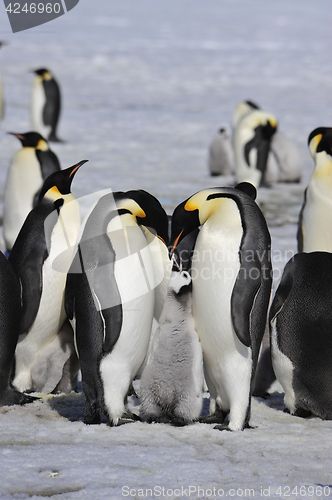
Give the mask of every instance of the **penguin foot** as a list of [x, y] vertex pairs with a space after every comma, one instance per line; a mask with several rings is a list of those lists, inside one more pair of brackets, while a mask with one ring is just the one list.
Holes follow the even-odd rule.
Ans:
[[212, 428], [220, 431], [225, 431], [223, 430], [231, 432], [233, 431], [227, 426], [229, 425], [223, 424], [219, 424], [221, 425], [217, 425]]
[[23, 405], [31, 403], [39, 399], [39, 398], [22, 393], [13, 389], [8, 388], [0, 397], [0, 406]]
[[311, 411], [300, 408], [297, 408], [294, 413], [291, 413], [289, 409], [287, 408], [286, 408], [282, 411], [285, 413], [290, 414], [297, 417], [303, 418], [307, 418], [311, 416], [313, 416], [312, 415]]
[[141, 417], [133, 413], [129, 412], [126, 412], [122, 415], [121, 419], [125, 419], [129, 420], [138, 421], [142, 422], [142, 421]]
[[217, 407], [215, 412], [213, 415], [201, 416], [199, 418], [199, 422], [209, 424], [223, 424], [229, 412], [225, 412], [221, 410], [221, 409]]
[[86, 404], [84, 408], [84, 423], [88, 425], [97, 425], [101, 423], [101, 413], [98, 406], [96, 402], [92, 404]]

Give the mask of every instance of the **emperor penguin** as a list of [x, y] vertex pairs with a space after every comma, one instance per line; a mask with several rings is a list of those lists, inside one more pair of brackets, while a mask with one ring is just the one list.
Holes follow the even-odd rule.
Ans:
[[154, 230], [155, 236], [161, 238], [167, 247], [168, 235], [168, 218], [160, 203], [155, 197], [143, 190], [134, 190], [126, 192], [109, 193], [99, 199], [88, 215], [82, 229], [76, 253], [67, 278], [65, 301], [67, 315], [74, 328], [75, 334], [75, 341], [82, 373], [82, 388], [86, 398], [84, 413], [85, 424], [99, 424], [103, 413], [107, 416], [111, 425], [117, 425], [125, 410], [125, 399], [131, 383], [143, 362], [147, 352], [154, 312], [156, 279], [155, 278], [149, 243], [144, 232]]
[[61, 98], [60, 89], [58, 83], [51, 72], [47, 69], [41, 68], [34, 71], [36, 75], [33, 85], [31, 96], [30, 114], [31, 120], [31, 125], [33, 130], [39, 133], [49, 141], [58, 142], [62, 142], [57, 136], [57, 128], [61, 107]]
[[30, 403], [37, 398], [29, 396], [12, 389], [10, 386], [10, 382], [15, 353], [16, 344], [19, 336], [19, 332], [21, 316], [21, 291], [19, 281], [6, 257], [0, 251], [0, 319], [1, 323], [0, 338], [0, 406]]
[[331, 334], [332, 312], [330, 300], [331, 294], [332, 272], [332, 254], [328, 252], [315, 252], [297, 254], [286, 264], [281, 281], [275, 295], [270, 311], [270, 330], [273, 367], [277, 378], [284, 390], [284, 404], [291, 414], [303, 417], [312, 414], [323, 419], [332, 420], [332, 338]]
[[[0, 122], [2, 121], [4, 117], [5, 105], [3, 87], [1, 73], [0, 74]], [[5, 45], [6, 45], [6, 42], [0, 41], [0, 48]]]
[[237, 182], [249, 182], [258, 188], [265, 180], [265, 175], [272, 136], [276, 132], [277, 126], [277, 120], [275, 116], [270, 113], [258, 109], [254, 109], [244, 114], [238, 121], [233, 129], [233, 141], [235, 164], [235, 171]]
[[209, 147], [208, 164], [209, 171], [211, 176], [224, 175], [230, 175], [234, 173], [234, 159], [233, 150], [229, 133], [226, 127], [221, 127], [218, 131], [213, 138], [211, 143]]
[[308, 252], [321, 251], [332, 252], [332, 149], [332, 128], [328, 127], [318, 127], [311, 132], [308, 139], [309, 150], [315, 162], [315, 168], [309, 182], [304, 194], [304, 200], [299, 217], [297, 237], [298, 247], [298, 252]]
[[203, 398], [203, 363], [202, 350], [195, 327], [195, 323], [192, 314], [192, 282], [190, 273], [174, 266], [169, 282], [166, 299], [157, 330], [154, 336], [153, 343], [146, 365], [141, 376], [140, 397], [143, 412], [151, 421], [164, 422], [169, 422], [175, 425], [185, 425], [198, 419], [201, 413]]
[[58, 333], [66, 318], [64, 306], [64, 293], [67, 273], [70, 266], [73, 252], [80, 226], [80, 214], [78, 202], [71, 192], [71, 183], [77, 171], [87, 161], [84, 160], [71, 167], [52, 174], [46, 179], [41, 190], [38, 204], [28, 215], [17, 238], [8, 259], [21, 283], [22, 291], [23, 314], [20, 327], [20, 335], [15, 354], [15, 376], [13, 382], [14, 387], [20, 391], [26, 391], [32, 389], [32, 373], [33, 367], [41, 351]]
[[270, 236], [264, 216], [255, 202], [256, 190], [254, 186], [248, 183], [243, 183], [233, 188], [226, 187], [206, 189], [195, 194], [179, 205], [174, 211], [172, 218], [172, 236], [171, 241], [174, 250], [180, 240], [194, 229], [200, 226], [194, 249], [191, 267], [193, 311], [196, 329], [202, 345], [203, 353], [205, 379], [210, 392], [210, 414], [212, 415], [218, 410], [229, 414], [228, 425], [217, 426], [218, 429], [239, 430], [249, 427], [252, 388], [260, 346], [263, 337], [266, 321], [272, 281], [272, 270], [270, 254]]
[[39, 192], [46, 178], [52, 173], [60, 170], [60, 163], [55, 153], [49, 149], [48, 143], [39, 133], [33, 132], [21, 133], [10, 133], [20, 140], [22, 148], [17, 151], [13, 157], [7, 173], [4, 194], [3, 230], [5, 243], [7, 251], [10, 252], [17, 236], [28, 214], [36, 203], [38, 199]]

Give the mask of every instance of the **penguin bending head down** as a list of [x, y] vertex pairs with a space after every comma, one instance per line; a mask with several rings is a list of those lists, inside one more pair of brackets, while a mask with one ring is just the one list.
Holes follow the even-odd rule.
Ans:
[[[87, 217], [79, 238], [78, 248], [67, 278], [65, 301], [66, 312], [75, 332], [75, 339], [82, 375], [82, 388], [86, 398], [84, 413], [84, 420], [86, 424], [100, 423], [102, 413], [106, 415], [112, 425], [117, 425], [125, 410], [125, 399], [131, 383], [144, 361], [148, 348], [155, 304], [155, 290], [158, 283], [155, 278], [150, 246], [155, 244], [145, 237], [145, 231], [152, 231], [167, 244], [168, 238], [168, 217], [157, 199], [146, 191], [134, 190], [129, 192], [110, 193], [99, 199]], [[155, 242], [158, 249], [159, 243]]]
[[44, 137], [50, 141], [57, 142], [62, 142], [57, 136], [57, 128], [61, 107], [61, 97], [59, 85], [51, 72], [48, 69], [43, 68], [33, 71], [36, 75], [33, 85], [31, 97], [30, 113], [31, 119], [31, 125], [33, 130], [40, 133]]
[[[78, 202], [71, 192], [71, 184], [75, 174], [86, 161], [82, 161], [72, 167], [52, 174], [46, 180], [40, 193], [39, 203], [29, 214], [24, 223], [9, 256], [9, 260], [21, 283], [22, 289], [23, 314], [20, 327], [20, 335], [15, 354], [16, 365], [13, 385], [20, 391], [32, 390], [32, 371], [39, 354], [45, 347], [58, 333], [66, 318], [64, 307], [64, 293], [67, 273], [71, 263], [72, 255], [80, 227], [80, 215]], [[60, 261], [56, 266], [56, 258]]]
[[25, 133], [9, 133], [19, 139], [23, 147], [16, 152], [11, 161], [7, 175], [4, 194], [4, 214], [3, 229], [5, 242], [7, 251], [10, 252], [17, 236], [28, 214], [36, 204], [38, 200], [40, 190], [46, 178], [52, 173], [60, 170], [60, 165], [57, 157], [54, 152], [50, 150], [47, 142], [38, 132], [29, 132]]
[[311, 132], [308, 139], [308, 144], [309, 150], [315, 162], [315, 168], [304, 194], [304, 200], [299, 217], [297, 237], [298, 245], [298, 252], [310, 252], [319, 251], [332, 252], [332, 234], [331, 230], [332, 224], [332, 128], [328, 127], [319, 127]]
[[174, 268], [170, 278], [165, 303], [159, 322], [159, 326], [155, 334], [149, 356], [141, 377], [140, 396], [143, 412], [150, 420], [160, 422], [169, 422], [175, 425], [184, 425], [198, 419], [201, 413], [203, 398], [203, 367], [202, 350], [195, 327], [192, 311], [192, 282], [189, 272]]
[[251, 184], [243, 183], [234, 188], [212, 188], [198, 192], [182, 203], [175, 209], [172, 218], [172, 239], [173, 249], [188, 234], [201, 225], [196, 241], [192, 261], [192, 286], [193, 314], [198, 335], [202, 345], [205, 377], [210, 393], [210, 414], [214, 414], [218, 408], [225, 412], [230, 412], [228, 426], [219, 426], [220, 429], [241, 430], [249, 426], [252, 386], [260, 347], [265, 327], [272, 282], [272, 270], [270, 256], [270, 235], [263, 215], [255, 202], [256, 190]]
[[332, 338], [331, 334], [332, 312], [330, 300], [332, 283], [332, 254], [328, 252], [297, 253], [286, 265], [280, 284], [276, 292], [270, 311], [270, 324], [271, 346], [273, 367], [277, 378], [284, 390], [284, 403], [291, 414], [304, 417], [312, 414], [322, 419], [332, 420]]

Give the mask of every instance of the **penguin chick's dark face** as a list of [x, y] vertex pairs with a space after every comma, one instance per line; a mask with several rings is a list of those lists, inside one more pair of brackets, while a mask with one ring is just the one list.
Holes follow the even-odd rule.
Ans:
[[315, 158], [316, 154], [320, 153], [324, 151], [329, 155], [332, 156], [332, 128], [328, 127], [319, 127], [310, 133], [308, 140], [308, 144], [311, 155]]
[[19, 139], [22, 145], [22, 147], [30, 147], [44, 151], [48, 150], [49, 148], [48, 143], [39, 133], [35, 132], [29, 132], [21, 134], [17, 133], [9, 132], [9, 134], [13, 135]]
[[63, 195], [69, 194], [72, 192], [70, 190], [72, 181], [77, 171], [82, 165], [89, 160], [83, 160], [73, 166], [66, 169], [55, 172], [48, 177], [45, 181], [41, 190], [38, 201], [40, 202], [48, 191], [52, 190], [52, 198], [56, 199], [58, 194], [59, 199]]
[[[128, 208], [131, 213], [135, 216], [138, 224], [154, 230], [159, 238], [168, 246], [168, 218], [166, 213], [159, 201], [152, 195], [146, 191], [142, 190], [132, 190], [117, 196], [115, 195], [115, 200], [124, 199], [124, 205], [120, 208]], [[133, 200], [137, 204], [137, 208], [127, 207], [125, 201], [127, 199]]]

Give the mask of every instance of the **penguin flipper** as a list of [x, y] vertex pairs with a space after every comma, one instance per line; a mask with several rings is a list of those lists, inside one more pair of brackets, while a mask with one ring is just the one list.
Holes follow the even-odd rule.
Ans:
[[298, 253], [303, 252], [303, 243], [304, 245], [303, 236], [303, 214], [306, 203], [307, 189], [306, 189], [304, 193], [304, 198], [302, 206], [300, 211], [298, 225], [297, 235]]
[[285, 267], [280, 283], [276, 291], [275, 296], [272, 303], [269, 314], [269, 322], [271, 322], [280, 311], [284, 304], [292, 288], [293, 280], [293, 275], [292, 268], [294, 265], [294, 257], [289, 260]]

